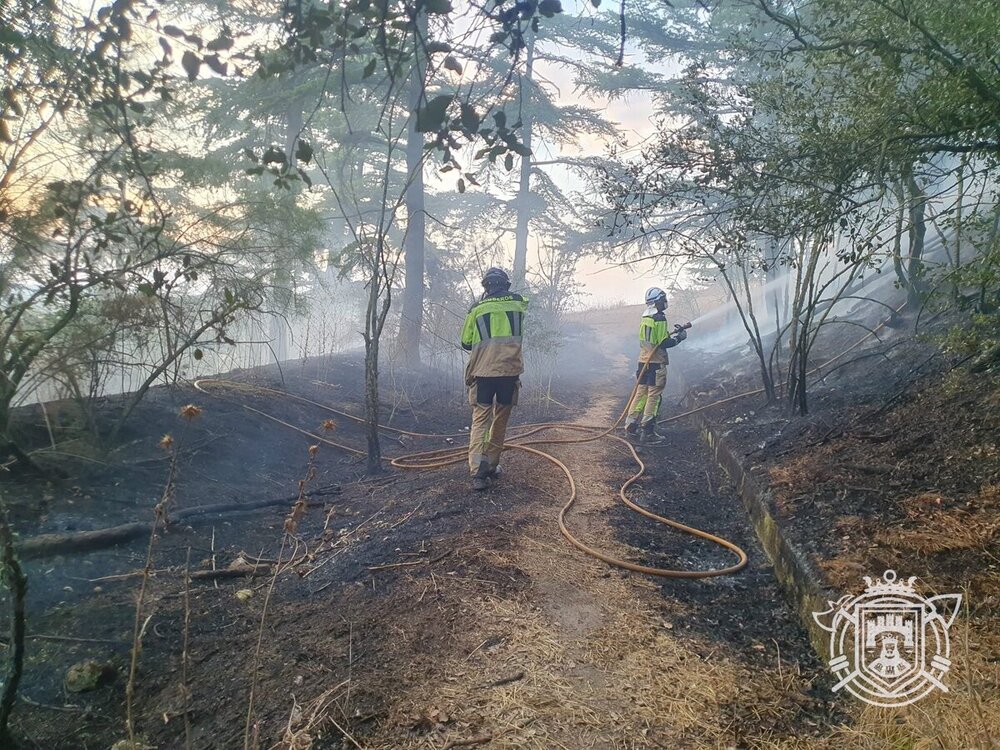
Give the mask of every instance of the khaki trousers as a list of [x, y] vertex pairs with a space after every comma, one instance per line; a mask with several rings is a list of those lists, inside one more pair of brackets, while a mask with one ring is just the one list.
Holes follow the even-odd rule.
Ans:
[[635, 395], [629, 405], [626, 423], [633, 424], [641, 419], [642, 425], [650, 424], [657, 416], [661, 395], [665, 388], [666, 378], [666, 365], [662, 365], [653, 373], [645, 372], [641, 383], [637, 386]]
[[470, 430], [469, 461], [470, 474], [476, 475], [482, 462], [486, 462], [491, 471], [499, 465], [501, 455], [503, 451], [506, 432], [513, 408], [517, 401], [517, 389], [515, 385], [510, 404], [501, 404], [497, 398], [495, 403], [493, 394], [489, 394], [490, 403], [479, 403], [478, 396], [480, 391], [475, 383], [469, 390], [469, 400], [472, 407], [472, 422]]

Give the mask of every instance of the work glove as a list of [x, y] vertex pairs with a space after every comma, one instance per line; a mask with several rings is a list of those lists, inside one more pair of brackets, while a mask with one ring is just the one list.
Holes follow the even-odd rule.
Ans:
[[687, 333], [685, 329], [677, 329], [672, 335], [675, 340], [679, 343], [683, 341], [687, 338]]

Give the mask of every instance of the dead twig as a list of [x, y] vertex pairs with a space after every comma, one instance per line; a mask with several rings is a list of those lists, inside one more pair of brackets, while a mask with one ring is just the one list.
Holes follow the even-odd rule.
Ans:
[[191, 548], [188, 546], [185, 567], [183, 601], [184, 611], [181, 662], [181, 686], [182, 708], [185, 737], [185, 750], [191, 750], [190, 689], [188, 678], [190, 621], [191, 617], [190, 596], [190, 568]]
[[441, 750], [451, 750], [454, 748], [467, 747], [484, 744], [490, 742], [495, 738], [495, 734], [483, 734], [471, 738], [459, 740], [450, 740]]
[[421, 566], [426, 566], [437, 562], [451, 554], [453, 550], [448, 550], [435, 557], [427, 560], [419, 560], [388, 564], [377, 566], [371, 566], [367, 568], [370, 572], [399, 568]]
[[328, 718], [335, 728], [359, 750], [364, 750], [363, 746], [359, 744], [355, 738], [334, 719], [330, 716]]
[[515, 726], [498, 733], [481, 734], [471, 738], [451, 740], [440, 749], [443, 750], [450, 750], [461, 747], [468, 747], [485, 744], [495, 739], [498, 739], [512, 732], [521, 730], [525, 728], [536, 720], [533, 718], [521, 722]]
[[[63, 534], [43, 534], [24, 541], [17, 545], [18, 554], [24, 559], [36, 559], [59, 553], [104, 548], [152, 532], [157, 522], [131, 522], [108, 528]], [[270, 507], [285, 505], [299, 498], [295, 496], [276, 499], [272, 498], [243, 503], [221, 503], [182, 509], [172, 514], [168, 523], [163, 519], [165, 526], [176, 526], [182, 521], [190, 525], [196, 517], [214, 514], [249, 512]], [[337, 494], [341, 491], [339, 484], [306, 493], [308, 498]]]
[[56, 635], [44, 634], [32, 634], [25, 636], [31, 640], [41, 640], [63, 642], [87, 643], [102, 644], [119, 644], [123, 642], [121, 639], [98, 639]]
[[510, 676], [494, 681], [487, 686], [491, 688], [503, 686], [522, 680], [526, 676], [524, 672], [518, 672]]
[[68, 713], [89, 713], [90, 709], [79, 706], [71, 705], [67, 705], [61, 706], [34, 701], [23, 694], [19, 694], [17, 698], [28, 705], [38, 708]]

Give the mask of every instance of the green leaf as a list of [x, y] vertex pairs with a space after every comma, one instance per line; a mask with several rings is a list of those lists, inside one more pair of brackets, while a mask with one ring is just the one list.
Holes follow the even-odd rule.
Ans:
[[279, 164], [283, 165], [287, 163], [287, 158], [283, 150], [271, 145], [264, 154], [261, 161], [265, 164]]
[[462, 66], [454, 56], [448, 55], [445, 59], [443, 65], [444, 68], [452, 71], [461, 76], [463, 70]]
[[168, 35], [175, 38], [180, 38], [184, 36], [184, 32], [179, 28], [173, 25], [167, 25], [163, 27], [163, 32]]
[[426, 54], [429, 56], [438, 53], [450, 53], [452, 50], [452, 45], [439, 41], [427, 41], [425, 48]]
[[206, 49], [213, 52], [229, 50], [234, 44], [233, 39], [225, 35], [223, 35], [207, 43]]
[[313, 157], [313, 149], [310, 143], [304, 140], [299, 140], [297, 144], [296, 152], [295, 156], [298, 161], [309, 164]]
[[423, 107], [419, 109], [416, 114], [416, 131], [423, 133], [439, 130], [442, 126], [445, 120], [447, 114], [447, 110], [454, 98], [454, 95], [439, 95], [432, 99]]
[[193, 351], [193, 356], [195, 360], [201, 360], [203, 357], [203, 353], [201, 349], [197, 348]]
[[430, 14], [438, 14], [442, 15], [451, 13], [453, 9], [450, 0], [425, 0], [423, 4], [423, 9]]
[[466, 102], [461, 102], [461, 124], [469, 133], [475, 133], [478, 129], [481, 123], [480, 116], [474, 107]]
[[203, 60], [214, 72], [221, 76], [227, 76], [228, 64], [222, 62], [217, 54], [212, 54], [214, 55], [205, 56]]
[[464, 193], [466, 190], [466, 184], [464, 180], [460, 178], [458, 181], [457, 185], [459, 193]]
[[190, 81], [194, 81], [197, 77], [202, 62], [199, 57], [189, 50], [184, 52], [182, 57], [181, 64], [187, 74]]
[[505, 157], [504, 161], [504, 165], [507, 171], [512, 171], [514, 164], [514, 157], [513, 153], [508, 152]]
[[562, 12], [562, 8], [560, 0], [542, 0], [538, 5], [538, 12], [542, 15], [549, 18], [553, 17], [554, 15]]
[[366, 65], [363, 71], [363, 78], [366, 79], [370, 77], [374, 74], [378, 60], [377, 58], [372, 58]]

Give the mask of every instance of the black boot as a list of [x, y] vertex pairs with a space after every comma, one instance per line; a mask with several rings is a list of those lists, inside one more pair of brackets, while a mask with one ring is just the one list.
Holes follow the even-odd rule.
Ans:
[[490, 467], [487, 461], [481, 461], [476, 473], [472, 478], [472, 483], [473, 489], [479, 491], [487, 489], [489, 486]]
[[632, 422], [626, 424], [625, 429], [626, 434], [630, 437], [637, 437], [639, 433], [638, 422]]
[[655, 420], [651, 420], [650, 422], [642, 426], [640, 437], [640, 443], [643, 445], [654, 445], [664, 443], [664, 438], [655, 430]]

